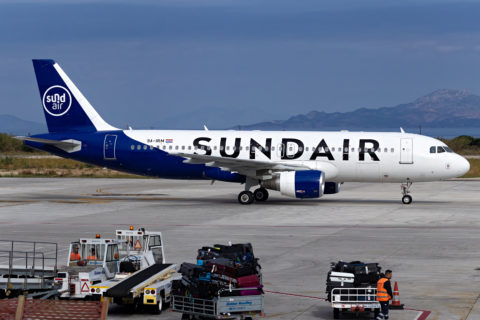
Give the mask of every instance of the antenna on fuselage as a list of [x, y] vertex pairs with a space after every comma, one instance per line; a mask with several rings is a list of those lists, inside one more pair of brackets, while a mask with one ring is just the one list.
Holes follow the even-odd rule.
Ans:
[[203, 126], [205, 131], [208, 131], [208, 129], [206, 125], [204, 124]]

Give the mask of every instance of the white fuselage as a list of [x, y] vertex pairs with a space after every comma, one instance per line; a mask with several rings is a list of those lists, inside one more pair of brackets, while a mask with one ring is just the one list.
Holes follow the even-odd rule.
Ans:
[[[461, 176], [469, 170], [469, 163], [464, 157], [449, 151], [430, 153], [431, 147], [447, 147], [444, 143], [436, 139], [416, 134], [381, 132], [341, 132], [235, 131], [175, 131], [153, 130], [125, 130], [125, 134], [134, 140], [174, 155], [178, 153], [207, 155], [229, 159], [233, 159], [304, 165], [314, 170], [323, 170], [327, 181], [338, 182], [406, 182], [434, 181]], [[258, 144], [264, 149], [251, 146]]]

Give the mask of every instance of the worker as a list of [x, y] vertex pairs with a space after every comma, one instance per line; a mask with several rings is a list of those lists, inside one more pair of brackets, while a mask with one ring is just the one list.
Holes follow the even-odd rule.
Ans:
[[378, 320], [389, 319], [389, 300], [391, 300], [393, 295], [390, 280], [392, 277], [392, 270], [386, 270], [385, 275], [381, 276], [380, 280], [378, 280], [377, 285], [377, 298], [376, 300], [380, 302], [381, 310], [376, 319]]
[[91, 255], [87, 257], [87, 260], [97, 260], [97, 258], [95, 254], [95, 248], [92, 248], [91, 251]]
[[70, 261], [76, 261], [81, 260], [81, 257], [79, 253], [78, 252], [79, 249], [77, 245], [75, 245], [72, 247], [72, 251], [70, 257]]

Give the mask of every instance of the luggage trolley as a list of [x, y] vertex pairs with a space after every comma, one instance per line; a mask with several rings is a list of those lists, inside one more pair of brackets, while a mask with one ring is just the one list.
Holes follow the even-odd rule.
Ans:
[[376, 299], [376, 288], [370, 287], [363, 288], [334, 288], [331, 292], [331, 305], [333, 309], [333, 315], [334, 319], [339, 319], [341, 312], [352, 312], [358, 314], [364, 312], [373, 312], [375, 318], [377, 317], [380, 311], [380, 303]]
[[172, 295], [172, 303], [171, 307], [172, 311], [182, 313], [182, 320], [199, 319], [232, 319], [251, 320], [256, 316], [263, 316], [264, 304], [264, 295], [240, 296], [240, 290], [255, 290], [258, 288], [240, 288], [242, 289], [221, 290], [218, 297], [210, 300], [176, 295]]

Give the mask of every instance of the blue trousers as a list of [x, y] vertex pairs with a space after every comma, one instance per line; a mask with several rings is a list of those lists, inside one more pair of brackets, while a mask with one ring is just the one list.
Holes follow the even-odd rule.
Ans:
[[389, 301], [380, 301], [381, 310], [377, 318], [375, 319], [380, 320], [386, 319], [385, 320], [389, 319]]

